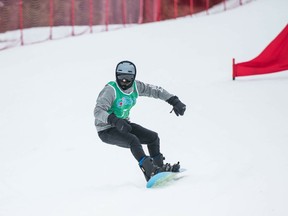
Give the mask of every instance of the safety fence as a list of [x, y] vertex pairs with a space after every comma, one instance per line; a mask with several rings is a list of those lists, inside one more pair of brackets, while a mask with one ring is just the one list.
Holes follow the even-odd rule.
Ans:
[[64, 0], [0, 0], [0, 51], [15, 46], [37, 43], [50, 40], [91, 33], [106, 31], [144, 23], [153, 22], [198, 14], [202, 14], [207, 15], [231, 9], [249, 2], [253, 0]]

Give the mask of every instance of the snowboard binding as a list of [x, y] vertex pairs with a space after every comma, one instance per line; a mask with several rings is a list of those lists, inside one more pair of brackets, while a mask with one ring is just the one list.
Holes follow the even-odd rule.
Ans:
[[149, 181], [150, 178], [155, 175], [161, 172], [179, 172], [180, 170], [180, 162], [177, 163], [172, 165], [169, 163], [163, 163], [164, 159], [165, 159], [162, 154], [160, 154], [155, 157], [152, 158], [148, 156], [141, 159], [139, 163], [140, 168], [142, 171], [145, 177], [146, 181]]

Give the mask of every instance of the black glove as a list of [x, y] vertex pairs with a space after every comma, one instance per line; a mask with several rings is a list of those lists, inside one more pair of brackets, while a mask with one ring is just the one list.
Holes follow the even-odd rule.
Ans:
[[173, 108], [171, 112], [174, 111], [177, 116], [182, 115], [180, 116], [184, 115], [184, 113], [186, 109], [186, 105], [181, 102], [177, 96], [173, 96], [167, 100], [168, 103], [173, 106]]
[[131, 131], [132, 129], [132, 128], [129, 124], [127, 120], [119, 118], [113, 113], [109, 115], [107, 120], [109, 124], [110, 124], [115, 127], [121, 132], [123, 133], [127, 133]]

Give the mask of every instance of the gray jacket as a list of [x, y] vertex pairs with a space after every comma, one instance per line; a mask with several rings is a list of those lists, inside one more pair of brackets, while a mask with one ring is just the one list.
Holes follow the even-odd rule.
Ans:
[[[94, 110], [95, 124], [96, 128], [98, 132], [109, 128], [112, 127], [107, 121], [109, 115], [108, 111], [112, 105], [116, 97], [114, 89], [110, 85], [106, 85], [100, 93], [97, 99], [96, 105]], [[145, 96], [163, 100], [165, 101], [174, 95], [171, 94], [161, 87], [152, 85], [150, 84], [146, 84], [137, 80], [135, 80], [139, 96]], [[133, 85], [132, 87], [124, 91], [124, 92], [129, 94], [133, 89]]]

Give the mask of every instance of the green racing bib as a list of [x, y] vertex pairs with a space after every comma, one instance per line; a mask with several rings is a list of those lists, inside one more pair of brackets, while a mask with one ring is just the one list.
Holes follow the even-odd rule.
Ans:
[[128, 94], [122, 91], [119, 87], [116, 82], [112, 81], [107, 84], [109, 85], [114, 89], [115, 93], [115, 99], [111, 107], [108, 111], [109, 114], [113, 113], [119, 118], [120, 118], [124, 119], [129, 117], [129, 114], [131, 109], [136, 103], [137, 98], [139, 95], [137, 89], [136, 82], [134, 82], [132, 87], [133, 89], [133, 91], [132, 92]]

